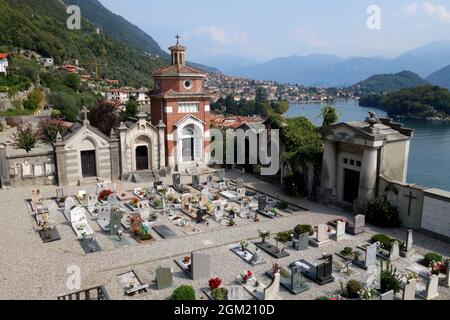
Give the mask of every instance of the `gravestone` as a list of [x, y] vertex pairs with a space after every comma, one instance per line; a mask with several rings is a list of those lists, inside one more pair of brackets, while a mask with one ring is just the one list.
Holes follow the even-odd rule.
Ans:
[[399, 244], [398, 241], [394, 241], [391, 247], [389, 255], [389, 260], [395, 260], [399, 258], [400, 256]]
[[173, 186], [177, 188], [180, 188], [181, 186], [181, 178], [180, 174], [174, 174], [173, 177]]
[[126, 194], [126, 192], [124, 184], [122, 181], [117, 181], [116, 184], [116, 191], [119, 196], [122, 195]]
[[155, 181], [154, 184], [154, 189], [159, 190], [161, 190], [163, 186], [163, 182], [161, 181]]
[[244, 188], [238, 188], [237, 191], [237, 198], [240, 200], [244, 199], [246, 195], [246, 189]]
[[381, 272], [374, 268], [371, 272], [365, 283], [365, 286], [370, 289], [375, 289], [379, 290], [381, 287]]
[[411, 256], [414, 252], [415, 251], [413, 247], [413, 230], [407, 230], [406, 239], [404, 246], [401, 248], [400, 255], [403, 257], [407, 257]]
[[41, 164], [37, 164], [33, 166], [34, 170], [34, 176], [36, 177], [40, 177], [44, 175], [43, 166]]
[[192, 253], [191, 259], [192, 263], [191, 264], [191, 268], [192, 280], [196, 281], [197, 280], [207, 278], [211, 276], [210, 265], [210, 256], [206, 254], [196, 253]]
[[241, 179], [237, 179], [236, 182], [236, 188], [239, 189], [245, 189], [245, 185], [243, 180]]
[[112, 236], [116, 236], [119, 232], [121, 229], [121, 221], [123, 216], [123, 212], [119, 210], [113, 210], [115, 211], [111, 211], [110, 216], [110, 222], [109, 220], [110, 226], [110, 235]]
[[224, 182], [219, 182], [219, 191], [226, 191], [227, 187], [226, 188], [226, 183]]
[[267, 208], [267, 197], [265, 196], [260, 196], [258, 199], [258, 211], [263, 212], [265, 212]]
[[208, 175], [207, 180], [207, 184], [208, 188], [211, 188], [211, 185], [213, 181], [213, 177], [212, 175]]
[[34, 203], [41, 203], [42, 198], [41, 197], [41, 193], [39, 189], [36, 189], [32, 190], [31, 202], [32, 201]]
[[307, 285], [306, 284], [304, 277], [303, 278], [302, 267], [300, 266], [296, 266], [292, 268], [291, 273], [291, 290], [296, 293], [300, 293], [305, 291], [309, 289]]
[[275, 274], [274, 275], [273, 279], [270, 285], [264, 289], [264, 300], [268, 300], [268, 301], [281, 299], [279, 298], [280, 284], [281, 276], [279, 272]]
[[76, 207], [76, 203], [74, 199], [72, 197], [68, 197], [65, 199], [64, 206], [64, 212], [65, 214], [68, 218], [70, 221], [69, 215], [70, 217], [70, 212], [73, 207]]
[[161, 267], [156, 270], [156, 279], [158, 290], [163, 290], [169, 288], [173, 286], [173, 274], [171, 269], [169, 268], [163, 268]]
[[450, 288], [450, 263], [448, 263], [446, 275], [445, 282], [445, 286], [449, 288]]
[[173, 238], [177, 237], [177, 234], [165, 225], [158, 225], [160, 226], [156, 226], [152, 227], [154, 231], [164, 239]]
[[316, 280], [317, 280], [319, 284], [324, 284], [332, 282], [334, 279], [332, 276], [332, 261], [328, 261], [328, 262], [318, 265], [316, 269]]
[[90, 209], [94, 208], [97, 204], [98, 203], [98, 199], [96, 195], [94, 194], [89, 194], [87, 197], [87, 205], [89, 209]]
[[199, 208], [197, 211], [196, 221], [198, 225], [199, 224], [205, 222], [205, 218], [207, 214], [206, 209], [203, 208]]
[[366, 249], [364, 265], [364, 267], [366, 270], [373, 269], [375, 266], [376, 268], [377, 256], [377, 245], [375, 244], [368, 246]]
[[358, 215], [354, 217], [354, 220], [352, 232], [355, 236], [356, 235], [363, 233], [365, 229], [365, 215]]
[[59, 200], [63, 198], [64, 198], [64, 189], [62, 188], [57, 188], [56, 191], [56, 196], [57, 200]]
[[338, 242], [344, 240], [345, 237], [346, 223], [342, 221], [337, 221], [336, 230], [336, 234], [335, 234], [330, 237]]
[[411, 280], [404, 286], [403, 291], [403, 300], [415, 300], [416, 292], [416, 288], [417, 284], [415, 280]]
[[328, 225], [324, 224], [322, 224], [318, 226], [318, 229], [316, 237], [316, 241], [320, 243], [328, 240], [329, 239], [328, 234]]
[[32, 176], [32, 170], [31, 164], [27, 161], [26, 161], [21, 165], [22, 171], [22, 177], [28, 177]]
[[138, 208], [139, 212], [143, 219], [148, 219], [150, 215], [150, 205], [148, 200], [143, 200], [138, 203]]
[[218, 172], [219, 178], [219, 182], [225, 182], [225, 170], [219, 170]]
[[308, 233], [305, 233], [298, 235], [297, 239], [294, 239], [294, 248], [298, 251], [303, 251], [308, 249], [309, 247], [309, 238], [310, 234]]
[[115, 194], [111, 194], [108, 198], [107, 202], [109, 206], [113, 207], [117, 207], [119, 204], [119, 200], [118, 202], [117, 195]]
[[380, 300], [386, 301], [393, 300], [394, 300], [395, 293], [394, 290], [392, 290], [385, 293], [381, 294], [380, 295]]
[[200, 179], [198, 175], [193, 175], [192, 178], [192, 185], [194, 188], [198, 188], [200, 185]]
[[422, 297], [427, 300], [430, 300], [438, 297], [439, 296], [438, 289], [439, 281], [439, 277], [436, 275], [431, 275], [428, 280], [426, 286], [425, 290], [422, 294]]
[[107, 205], [103, 206], [101, 206], [98, 210], [98, 217], [97, 221], [103, 231], [107, 231], [109, 230], [110, 220], [111, 210], [111, 206]]
[[261, 251], [259, 248], [257, 248], [253, 256], [253, 257], [250, 262], [251, 262], [252, 265], [255, 266], [262, 262]]
[[233, 285], [228, 288], [228, 300], [231, 301], [240, 301], [244, 300], [244, 293], [243, 288], [244, 287], [240, 286]]

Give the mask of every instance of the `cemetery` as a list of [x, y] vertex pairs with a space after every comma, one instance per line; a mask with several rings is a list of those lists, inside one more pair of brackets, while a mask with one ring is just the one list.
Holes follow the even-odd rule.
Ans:
[[[85, 264], [83, 257], [89, 256], [96, 262], [98, 253], [112, 257], [112, 270], [101, 271], [100, 284], [110, 299], [166, 299], [190, 296], [193, 290], [196, 300], [311, 300], [320, 299], [355, 300], [425, 300], [450, 298], [448, 251], [425, 250], [416, 245], [418, 233], [404, 228], [394, 233], [371, 229], [366, 223], [363, 215], [316, 214], [284, 198], [279, 199], [267, 192], [244, 183], [242, 179], [227, 179], [220, 170], [216, 175], [204, 176], [202, 184], [199, 176], [192, 176], [190, 187], [181, 183], [182, 177], [175, 175], [148, 185], [131, 186], [122, 182], [110, 184], [98, 183], [95, 187], [57, 188], [56, 196], [44, 197], [50, 194], [55, 195], [55, 190], [32, 190], [31, 199], [25, 201], [43, 251], [55, 244], [77, 253], [81, 265]], [[69, 290], [62, 288], [53, 297], [74, 294]]]

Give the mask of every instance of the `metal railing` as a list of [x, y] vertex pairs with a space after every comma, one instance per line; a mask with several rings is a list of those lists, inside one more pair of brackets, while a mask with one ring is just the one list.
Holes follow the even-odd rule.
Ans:
[[83, 290], [73, 293], [62, 296], [60, 296], [56, 299], [61, 300], [110, 300], [109, 295], [108, 295], [104, 286], [101, 286], [97, 287]]

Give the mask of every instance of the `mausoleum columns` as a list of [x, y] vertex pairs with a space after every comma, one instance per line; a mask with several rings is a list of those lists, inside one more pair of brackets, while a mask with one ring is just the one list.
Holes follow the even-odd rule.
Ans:
[[378, 149], [371, 148], [369, 149], [365, 149], [363, 153], [363, 158], [361, 171], [360, 184], [360, 192], [359, 199], [365, 201], [371, 201], [375, 200], [376, 194], [377, 173], [378, 157]]
[[331, 191], [332, 195], [336, 195], [336, 173], [337, 169], [336, 164], [336, 142], [330, 141], [326, 141], [324, 151], [324, 158], [322, 172], [322, 184], [323, 188]]

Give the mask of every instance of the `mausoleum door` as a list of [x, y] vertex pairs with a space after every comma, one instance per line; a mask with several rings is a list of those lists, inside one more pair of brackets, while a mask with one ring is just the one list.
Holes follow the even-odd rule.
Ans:
[[139, 171], [144, 170], [148, 170], [149, 168], [149, 156], [148, 147], [146, 146], [138, 146], [136, 149], [136, 170]]
[[360, 172], [348, 169], [344, 169], [344, 201], [349, 203], [353, 203], [353, 201], [359, 197], [360, 176]]
[[88, 151], [81, 151], [81, 158], [82, 172], [82, 176], [83, 178], [96, 177], [97, 175], [96, 161], [96, 157], [95, 150], [90, 150]]

